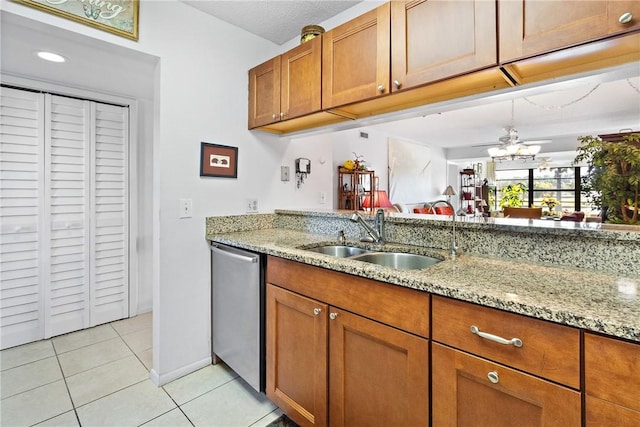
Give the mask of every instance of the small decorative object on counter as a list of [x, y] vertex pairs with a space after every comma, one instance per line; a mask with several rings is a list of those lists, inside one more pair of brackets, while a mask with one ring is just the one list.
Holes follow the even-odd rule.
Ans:
[[301, 31], [301, 43], [304, 43], [324, 33], [325, 32], [324, 28], [318, 25], [308, 25], [303, 27]]
[[550, 216], [554, 215], [554, 211], [556, 206], [559, 204], [558, 200], [553, 197], [546, 197], [541, 200], [541, 206], [543, 206], [547, 207], [547, 211], [544, 211], [543, 214], [545, 216]]

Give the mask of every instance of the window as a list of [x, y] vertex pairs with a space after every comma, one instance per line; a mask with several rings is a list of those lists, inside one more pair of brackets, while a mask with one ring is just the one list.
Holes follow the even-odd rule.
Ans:
[[556, 210], [567, 210], [571, 212], [580, 210], [579, 203], [579, 198], [576, 189], [580, 186], [576, 186], [576, 168], [564, 167], [566, 168], [551, 168], [542, 170], [538, 169], [531, 169], [533, 176], [533, 205], [540, 206], [543, 198], [555, 198], [560, 203]]
[[526, 185], [529, 191], [526, 192], [523, 199], [523, 206], [541, 206], [542, 199], [552, 197], [559, 201], [559, 206], [556, 210], [576, 211], [581, 210], [580, 179], [580, 175], [581, 168], [577, 167], [558, 167], [560, 168], [507, 170], [496, 171], [497, 203], [497, 208], [499, 208], [501, 196], [501, 191], [505, 186], [518, 183], [522, 183]]

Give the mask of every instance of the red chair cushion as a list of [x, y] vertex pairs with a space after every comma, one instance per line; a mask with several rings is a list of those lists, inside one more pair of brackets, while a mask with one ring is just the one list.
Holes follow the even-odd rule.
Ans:
[[448, 215], [450, 216], [454, 214], [454, 213], [453, 209], [449, 206], [439, 206], [435, 207], [435, 213], [439, 215]]

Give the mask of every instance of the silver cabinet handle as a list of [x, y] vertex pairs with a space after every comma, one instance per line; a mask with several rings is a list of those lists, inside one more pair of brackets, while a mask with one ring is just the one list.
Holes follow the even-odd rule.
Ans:
[[401, 84], [398, 80], [394, 80], [393, 82], [395, 86], [395, 87], [399, 89], [401, 85]]
[[331, 320], [335, 320], [337, 317], [337, 313], [330, 313], [330, 316], [329, 316]]
[[280, 112], [280, 117], [283, 118], [284, 118], [285, 114], [284, 112]]
[[497, 372], [496, 371], [492, 371], [487, 374], [487, 376], [488, 378], [491, 383], [496, 384], [499, 382], [499, 376]]
[[516, 347], [522, 347], [523, 343], [521, 339], [517, 338], [513, 338], [509, 340], [496, 335], [480, 331], [477, 326], [474, 325], [470, 327], [471, 333], [475, 334], [482, 338], [498, 343], [506, 345], [512, 345]]
[[384, 92], [384, 85], [380, 84], [377, 89], [378, 89], [379, 92]]
[[272, 116], [273, 119], [276, 119], [277, 117], [276, 113], [275, 115], [274, 113]]
[[316, 314], [316, 316], [319, 315], [322, 311], [322, 309], [318, 308], [314, 308], [313, 312], [315, 316]]
[[632, 13], [628, 12], [626, 12], [619, 17], [619, 22], [622, 24], [626, 24], [630, 23], [633, 19], [633, 17]]

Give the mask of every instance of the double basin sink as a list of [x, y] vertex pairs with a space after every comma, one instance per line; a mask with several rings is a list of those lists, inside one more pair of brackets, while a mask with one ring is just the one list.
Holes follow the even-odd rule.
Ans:
[[441, 259], [425, 255], [399, 252], [382, 252], [344, 245], [324, 245], [307, 249], [306, 250], [336, 257], [345, 258], [366, 262], [388, 267], [405, 270], [411, 270], [428, 268], [442, 261]]

